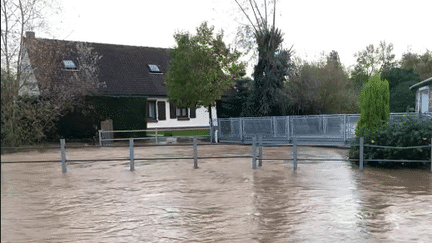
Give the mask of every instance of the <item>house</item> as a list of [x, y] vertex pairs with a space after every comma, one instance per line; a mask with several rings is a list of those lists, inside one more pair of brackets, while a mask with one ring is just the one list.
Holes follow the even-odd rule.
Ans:
[[[42, 92], [48, 91], [53, 92], [63, 92], [54, 90], [54, 87], [60, 86], [64, 89], [73, 90], [74, 86], [68, 80], [78, 75], [95, 72], [96, 80], [88, 80], [84, 79], [84, 83], [97, 82], [98, 86], [96, 91], [97, 95], [120, 97], [124, 96], [135, 97], [147, 97], [148, 105], [147, 129], [154, 129], [158, 128], [167, 129], [190, 128], [209, 128], [209, 116], [207, 108], [201, 107], [196, 108], [178, 107], [170, 102], [167, 96], [167, 91], [164, 81], [168, 63], [168, 49], [159, 48], [92, 43], [36, 38], [34, 32], [27, 32], [24, 41], [26, 48], [25, 60], [29, 66], [29, 78], [25, 89], [21, 92], [33, 95], [38, 95]], [[212, 107], [212, 118], [217, 120], [216, 108]], [[52, 84], [62, 84], [56, 86]]]
[[410, 87], [410, 90], [417, 90], [416, 93], [416, 112], [421, 113], [431, 113], [432, 111], [432, 77], [430, 77]]

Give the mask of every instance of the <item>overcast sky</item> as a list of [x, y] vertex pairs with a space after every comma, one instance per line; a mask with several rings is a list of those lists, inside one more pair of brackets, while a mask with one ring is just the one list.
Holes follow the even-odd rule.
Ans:
[[[398, 60], [409, 49], [414, 52], [423, 53], [428, 49], [432, 50], [431, 12], [432, 6], [432, 1], [428, 0], [397, 1], [391, 0], [364, 0], [360, 1], [338, 0], [298, 0], [294, 1], [280, 0], [277, 5], [276, 26], [281, 29], [284, 34], [284, 47], [293, 46], [297, 56], [307, 60], [318, 60], [323, 52], [328, 53], [333, 50], [338, 51], [342, 63], [347, 67], [355, 64], [354, 53], [364, 49], [369, 44], [377, 45], [383, 40], [394, 45], [394, 52]], [[48, 19], [52, 26], [52, 30], [50, 36], [42, 36], [35, 33], [38, 37], [104, 43], [171, 48], [175, 45], [173, 35], [177, 30], [194, 32], [196, 27], [206, 20], [218, 29], [225, 29], [225, 42], [229, 44], [234, 42], [236, 28], [241, 24], [247, 23], [233, 0], [123, 0], [119, 1], [87, 0], [66, 0], [59, 2], [63, 9], [61, 16]]]

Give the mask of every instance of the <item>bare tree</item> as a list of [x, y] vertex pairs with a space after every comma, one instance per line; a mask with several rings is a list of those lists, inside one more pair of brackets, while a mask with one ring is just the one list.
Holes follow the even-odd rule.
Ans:
[[[18, 145], [24, 143], [31, 143], [39, 141], [45, 136], [44, 132], [51, 128], [55, 119], [65, 110], [69, 109], [79, 102], [82, 96], [96, 91], [99, 84], [97, 76], [97, 62], [101, 57], [92, 51], [91, 47], [85, 44], [72, 42], [36, 39], [33, 32], [29, 32], [28, 37], [23, 36], [30, 30], [45, 30], [45, 14], [58, 11], [55, 0], [2, 0], [1, 11], [1, 60], [2, 64], [1, 75], [1, 115], [2, 145]], [[60, 66], [64, 56], [72, 54], [76, 55], [76, 59], [80, 64], [80, 68], [74, 72], [62, 73]]]
[[285, 81], [289, 74], [291, 55], [292, 57], [292, 49], [286, 50], [282, 49], [283, 35], [280, 29], [276, 28], [276, 0], [268, 2], [264, 0], [262, 5], [259, 7], [257, 1], [253, 0], [244, 1], [242, 4], [238, 0], [234, 0], [248, 20], [253, 32], [258, 52], [258, 62], [254, 69], [254, 84], [253, 95], [251, 95], [251, 105], [246, 111], [245, 115], [252, 116], [257, 116], [280, 115], [281, 91]]

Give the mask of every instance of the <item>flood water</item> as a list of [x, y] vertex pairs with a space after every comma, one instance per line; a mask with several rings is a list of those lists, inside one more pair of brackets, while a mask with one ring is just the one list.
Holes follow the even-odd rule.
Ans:
[[[198, 162], [200, 169], [193, 169], [193, 160], [147, 161], [136, 162], [135, 171], [131, 172], [127, 161], [98, 162], [84, 162], [68, 164], [68, 173], [62, 174], [60, 163], [22, 163], [1, 165], [1, 242], [432, 242], [432, 174], [427, 170], [383, 170], [366, 167], [363, 173], [346, 162], [325, 162], [300, 164], [295, 173], [291, 161], [265, 161], [262, 168], [251, 170], [251, 159], [203, 159]], [[208, 146], [199, 151], [199, 156], [211, 155], [246, 154], [251, 151], [249, 146]], [[346, 150], [334, 148], [305, 148], [299, 148], [299, 156], [308, 157], [342, 158]], [[183, 147], [155, 148], [146, 151], [136, 148], [137, 157], [166, 155], [173, 156], [190, 155], [191, 149]], [[81, 150], [69, 151], [68, 158], [86, 153], [103, 157], [113, 153], [127, 155], [127, 150], [118, 151], [108, 148], [95, 152]], [[282, 157], [290, 152], [288, 148], [264, 148], [264, 157]]]

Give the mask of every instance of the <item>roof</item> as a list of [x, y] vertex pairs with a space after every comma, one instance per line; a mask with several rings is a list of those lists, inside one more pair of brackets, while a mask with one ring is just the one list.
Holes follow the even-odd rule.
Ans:
[[[164, 73], [166, 73], [168, 62], [168, 49], [162, 48], [144, 47], [120, 45], [67, 41], [27, 37], [25, 40], [30, 61], [40, 88], [42, 90], [49, 90], [53, 83], [62, 84], [67, 83], [68, 78], [80, 72], [84, 72], [79, 68], [82, 61], [81, 54], [77, 48], [77, 44], [85, 44], [91, 47], [91, 53], [100, 56], [100, 60], [96, 62], [96, 66], [98, 81], [102, 84], [98, 89], [97, 93], [104, 95], [117, 96], [166, 96], [167, 92], [164, 83]], [[77, 63], [78, 70], [74, 71], [66, 71], [63, 62], [65, 60], [71, 60]], [[162, 73], [151, 73], [148, 64], [153, 64], [157, 65]], [[48, 76], [50, 86], [39, 81]], [[53, 67], [50, 73], [43, 71], [49, 69], [46, 67]]]
[[432, 84], [432, 77], [428, 78], [427, 79], [420, 82], [411, 86], [410, 89], [411, 90], [415, 88], [419, 88], [424, 86]]

